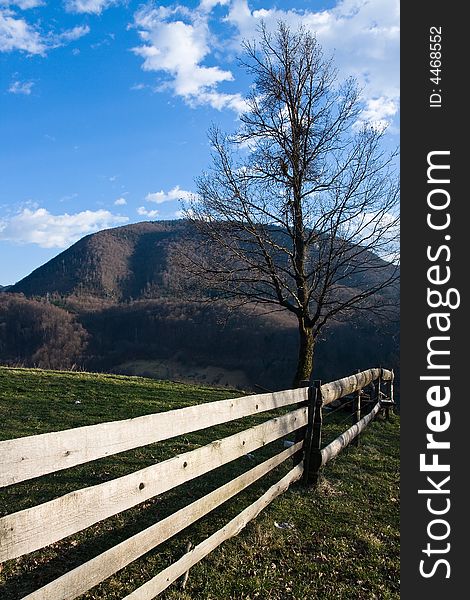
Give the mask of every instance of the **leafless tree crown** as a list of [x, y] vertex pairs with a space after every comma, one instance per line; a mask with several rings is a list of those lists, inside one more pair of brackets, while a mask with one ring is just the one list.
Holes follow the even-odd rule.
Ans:
[[397, 281], [398, 185], [394, 170], [395, 154], [387, 155], [383, 149], [384, 130], [361, 121], [362, 103], [357, 85], [352, 78], [339, 85], [332, 60], [325, 58], [313, 34], [303, 28], [295, 32], [281, 22], [274, 34], [261, 27], [260, 41], [244, 43], [245, 57], [242, 61], [254, 83], [238, 133], [229, 137], [213, 126], [209, 134], [213, 150], [211, 168], [198, 179], [198, 194], [186, 207], [186, 217], [194, 224], [197, 234], [184, 252], [188, 279], [192, 275], [217, 297], [233, 298], [289, 310], [296, 315], [300, 327], [315, 336], [330, 318], [352, 310], [382, 308], [389, 303], [386, 289]]

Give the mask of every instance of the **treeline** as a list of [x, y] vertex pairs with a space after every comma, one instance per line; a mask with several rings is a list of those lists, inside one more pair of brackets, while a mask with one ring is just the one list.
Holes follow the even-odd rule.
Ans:
[[2, 364], [55, 369], [69, 369], [82, 364], [85, 359], [88, 335], [83, 326], [77, 321], [75, 316], [64, 310], [46, 301], [30, 300], [19, 294], [0, 293], [0, 360]]
[[[242, 372], [250, 387], [260, 386], [272, 390], [290, 387], [295, 368], [298, 341], [295, 323], [287, 313], [256, 314], [252, 308], [237, 309], [227, 304], [202, 304], [165, 299], [138, 301], [118, 304], [90, 297], [76, 297], [61, 298], [57, 295], [35, 300], [4, 292], [0, 297], [0, 362], [4, 364], [21, 364], [56, 369], [77, 367], [95, 371], [136, 373], [125, 367], [126, 363], [141, 361], [150, 365], [153, 361], [178, 363], [182, 373], [191, 371], [202, 374], [205, 368], [211, 367], [229, 372]], [[327, 381], [367, 368], [381, 365], [389, 367], [398, 364], [398, 322], [366, 321], [334, 322], [320, 341], [316, 352], [315, 377]], [[150, 375], [143, 367], [137, 374]]]
[[[118, 305], [80, 315], [81, 321], [91, 336], [88, 350], [93, 365], [101, 370], [111, 370], [117, 365], [133, 360], [161, 360], [174, 359], [188, 368], [203, 368], [210, 365], [229, 370], [242, 370], [252, 385], [257, 384], [270, 390], [290, 388], [295, 369], [298, 339], [296, 324], [290, 315], [283, 313], [257, 315], [247, 309], [231, 310], [230, 306], [218, 304], [203, 305], [165, 300], [150, 300]], [[316, 353], [315, 376], [326, 381], [363, 369], [382, 364], [392, 366], [398, 364], [398, 323], [356, 322], [350, 319], [346, 322], [337, 322], [332, 325], [319, 342]]]

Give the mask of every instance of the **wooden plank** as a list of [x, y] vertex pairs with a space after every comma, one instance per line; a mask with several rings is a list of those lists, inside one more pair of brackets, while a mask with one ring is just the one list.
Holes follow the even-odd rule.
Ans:
[[135, 448], [259, 413], [301, 402], [307, 399], [307, 389], [297, 389], [279, 392], [254, 395], [202, 404], [125, 420], [105, 423], [14, 439], [0, 442], [0, 487], [5, 486]]
[[124, 600], [151, 600], [163, 591], [189, 569], [201, 560], [226, 540], [236, 535], [267, 506], [277, 497], [288, 489], [290, 485], [302, 476], [303, 469], [300, 463], [278, 482], [272, 486], [256, 501], [245, 509], [222, 528], [198, 545], [188, 553], [130, 594]]
[[324, 406], [342, 397], [353, 393], [365, 387], [373, 381], [377, 380], [382, 375], [383, 380], [390, 380], [393, 376], [392, 372], [386, 369], [374, 368], [341, 379], [322, 385], [322, 394]]
[[25, 600], [72, 600], [106, 579], [160, 544], [178, 533], [188, 526], [209, 513], [268, 473], [301, 449], [302, 441], [257, 466], [162, 520], [67, 573], [36, 591], [26, 596]]
[[363, 431], [368, 424], [373, 419], [380, 409], [380, 403], [377, 403], [373, 408], [369, 414], [364, 417], [356, 424], [351, 427], [328, 445], [321, 451], [322, 465], [324, 465], [330, 460], [339, 454], [339, 452], [349, 444], [359, 433]]
[[257, 449], [305, 425], [307, 421], [307, 408], [304, 407], [194, 450], [122, 477], [94, 486], [75, 491], [40, 505], [0, 518], [0, 562], [23, 555], [48, 545], [86, 528], [106, 518], [123, 511]]

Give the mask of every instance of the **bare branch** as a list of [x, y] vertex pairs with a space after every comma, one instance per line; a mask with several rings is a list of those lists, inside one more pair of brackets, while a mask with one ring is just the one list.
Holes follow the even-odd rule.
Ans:
[[213, 127], [208, 135], [213, 148], [211, 169], [197, 180], [198, 196], [186, 206], [186, 215], [197, 233], [179, 252], [184, 258], [189, 287], [193, 294], [198, 282], [216, 298], [237, 298], [241, 301], [286, 309], [297, 316], [303, 353], [313, 353], [313, 339], [330, 320], [357, 311], [385, 310], [390, 304], [399, 275], [398, 261], [388, 259], [397, 254], [399, 189], [394, 171], [396, 152], [388, 155], [383, 150], [384, 132], [367, 125], [358, 127], [358, 118], [362, 108], [358, 87], [352, 78], [339, 85], [332, 60], [325, 57], [314, 36], [306, 30], [292, 31], [282, 22], [274, 34], [261, 25], [259, 42], [245, 42], [243, 65], [253, 78], [254, 86], [237, 135], [228, 137]]

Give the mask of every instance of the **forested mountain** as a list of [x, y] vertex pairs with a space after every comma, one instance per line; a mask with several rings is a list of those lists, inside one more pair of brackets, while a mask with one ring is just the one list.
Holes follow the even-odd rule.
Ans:
[[[101, 231], [85, 237], [14, 285], [10, 287], [9, 292], [22, 293], [28, 296], [44, 296], [54, 294], [61, 296], [79, 295], [107, 299], [120, 302], [141, 299], [163, 297], [175, 294], [171, 279], [184, 277], [184, 273], [178, 272], [179, 266], [174, 263], [171, 251], [179, 241], [195, 236], [194, 228], [188, 221], [143, 222]], [[344, 279], [343, 286], [360, 289], [365, 283], [362, 278], [367, 277], [369, 286], [371, 277], [381, 278], [387, 276], [387, 263], [375, 256], [376, 263], [382, 267], [375, 271], [369, 268], [359, 276], [355, 275]], [[282, 230], [279, 228], [279, 237], [282, 242]]]
[[[175, 278], [184, 277], [172, 259], [172, 248], [194, 232], [186, 221], [140, 223], [102, 231], [85, 237], [0, 295], [0, 363], [59, 368], [82, 367], [89, 369], [140, 374], [162, 378], [237, 386], [248, 390], [258, 385], [270, 390], [290, 387], [297, 355], [297, 334], [295, 318], [283, 312], [264, 314], [256, 307], [237, 308], [227, 302], [199, 303], [179, 295], [172, 283]], [[318, 345], [315, 371], [320, 379], [332, 379], [372, 365], [396, 366], [398, 358], [398, 307], [394, 319], [385, 321], [371, 314], [334, 322], [325, 331]], [[358, 278], [347, 282], [347, 286], [361, 289], [362, 282]], [[382, 277], [388, 266], [377, 258], [382, 267], [373, 276]]]
[[188, 225], [183, 221], [165, 222], [144, 222], [102, 231], [85, 237], [11, 287], [10, 292], [21, 292], [28, 296], [43, 296], [56, 293], [62, 296], [85, 295], [121, 301], [161, 294], [165, 285], [163, 278], [167, 265], [167, 252], [169, 243], [188, 233]]

